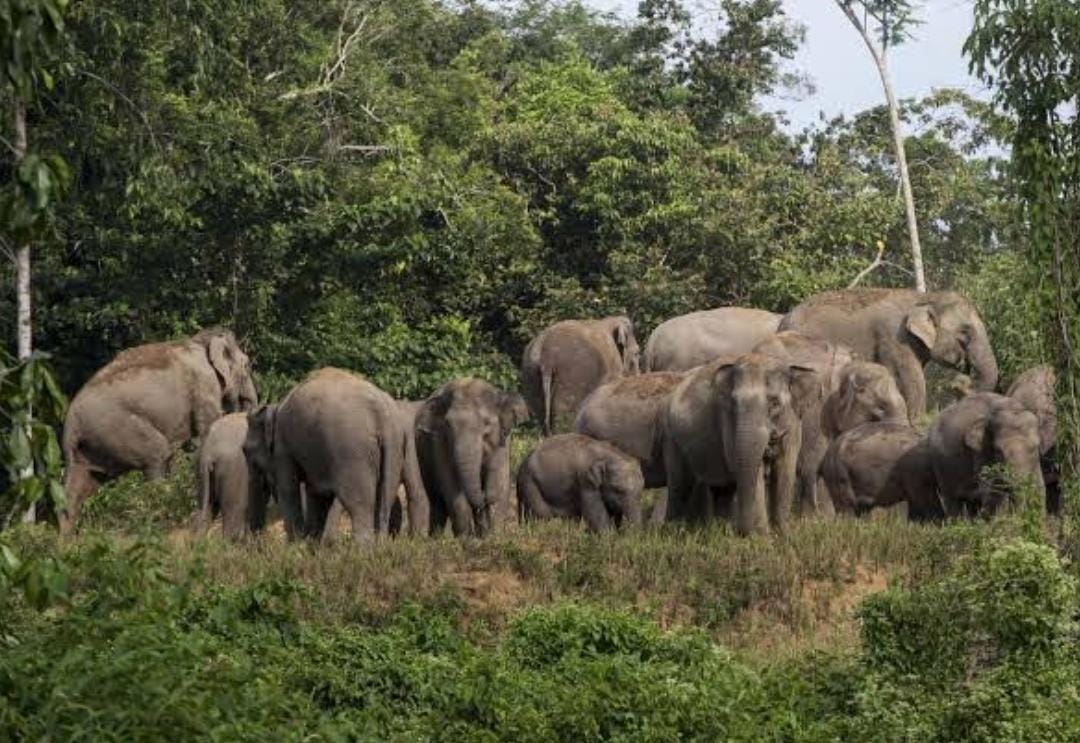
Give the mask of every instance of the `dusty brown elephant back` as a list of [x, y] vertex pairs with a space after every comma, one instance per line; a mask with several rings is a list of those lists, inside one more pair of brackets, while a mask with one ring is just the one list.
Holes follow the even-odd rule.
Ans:
[[571, 420], [587, 396], [600, 385], [624, 375], [638, 373], [640, 353], [631, 321], [620, 316], [595, 320], [570, 320], [557, 323], [544, 330], [529, 344], [523, 355], [521, 371], [523, 389], [530, 412], [547, 435], [555, 430], [559, 422]]
[[69, 502], [67, 512], [60, 517], [62, 531], [70, 531], [78, 516], [82, 501], [103, 482], [131, 470], [143, 471], [150, 479], [162, 476], [178, 445], [206, 436], [212, 423], [224, 413], [253, 408], [257, 402], [249, 360], [230, 331], [211, 328], [189, 339], [144, 345], [123, 352], [91, 378], [73, 399], [65, 420], [63, 440], [67, 469], [65, 484]]
[[905, 289], [853, 289], [822, 293], [812, 297], [788, 313], [780, 323], [780, 330], [795, 330], [811, 337], [818, 337], [846, 345], [862, 358], [885, 365], [894, 377], [909, 409], [909, 415], [914, 422], [925, 410], [927, 389], [922, 368], [931, 361], [962, 371], [970, 367], [979, 390], [993, 390], [998, 383], [998, 368], [984, 324], [972, 304], [956, 292], [921, 293]]
[[651, 372], [666, 371], [686, 371], [710, 362], [722, 355], [747, 353], [777, 330], [781, 316], [765, 310], [739, 307], [725, 307], [695, 312], [669, 319], [656, 327], [647, 340], [644, 357], [644, 369]]

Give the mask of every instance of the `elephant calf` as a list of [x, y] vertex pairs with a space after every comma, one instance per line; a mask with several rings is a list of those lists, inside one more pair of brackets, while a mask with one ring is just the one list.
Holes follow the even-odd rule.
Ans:
[[1026, 371], [1017, 378], [1010, 387], [1007, 394], [1035, 414], [1039, 422], [1041, 464], [1046, 491], [1046, 501], [1048, 513], [1060, 515], [1062, 503], [1056, 452], [1056, 408], [1055, 397], [1056, 375], [1052, 368], [1045, 366], [1038, 366]]
[[841, 434], [830, 444], [822, 464], [821, 471], [837, 512], [861, 515], [873, 509], [893, 506], [903, 502], [908, 503], [908, 518], [916, 521], [939, 520], [943, 515], [931, 466], [928, 447], [920, 434], [904, 422], [873, 422], [861, 425]]
[[638, 461], [608, 443], [577, 434], [563, 434], [542, 441], [528, 456], [518, 471], [517, 490], [520, 519], [584, 519], [590, 530], [597, 532], [608, 530], [614, 524], [625, 527], [638, 527], [641, 523], [641, 494], [644, 487], [644, 479]]
[[1016, 476], [1028, 478], [1045, 499], [1045, 489], [1040, 460], [1039, 419], [1018, 401], [996, 393], [977, 393], [959, 401], [943, 411], [930, 430], [928, 436], [932, 465], [947, 516], [957, 516], [972, 507], [992, 516], [1006, 495], [998, 483], [988, 482], [983, 470], [988, 465], [999, 464], [1008, 466]]
[[250, 469], [243, 448], [248, 431], [248, 417], [246, 413], [232, 413], [216, 420], [211, 426], [199, 449], [198, 458], [198, 488], [200, 509], [196, 524], [196, 534], [205, 534], [213, 517], [220, 512], [223, 522], [223, 533], [227, 538], [235, 540], [262, 529], [265, 525], [266, 507], [269, 494], [264, 477], [257, 469]]

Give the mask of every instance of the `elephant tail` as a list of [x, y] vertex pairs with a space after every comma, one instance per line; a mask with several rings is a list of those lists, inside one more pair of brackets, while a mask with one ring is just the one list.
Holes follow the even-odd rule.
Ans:
[[550, 435], [554, 429], [554, 422], [552, 413], [553, 405], [553, 391], [554, 375], [552, 370], [545, 365], [541, 367], [541, 379], [543, 402], [544, 407], [542, 425], [545, 435]]
[[213, 500], [213, 464], [209, 457], [199, 456], [197, 477], [198, 481], [199, 509], [195, 524], [194, 532], [198, 537], [206, 534], [212, 518]]

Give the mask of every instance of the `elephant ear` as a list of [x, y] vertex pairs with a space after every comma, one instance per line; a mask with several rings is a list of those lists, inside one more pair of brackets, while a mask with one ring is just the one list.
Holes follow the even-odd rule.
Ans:
[[630, 330], [628, 320], [621, 319], [614, 324], [612, 332], [613, 340], [619, 352], [620, 358], [625, 359], [628, 351]]
[[444, 388], [435, 393], [425, 401], [416, 415], [415, 424], [416, 430], [429, 434], [434, 433], [441, 419], [446, 415], [452, 402], [453, 392], [448, 388]]
[[791, 365], [788, 369], [788, 380], [793, 409], [800, 419], [822, 398], [822, 387], [819, 375], [816, 370], [810, 367], [801, 365]]
[[502, 437], [504, 440], [515, 426], [525, 422], [529, 419], [529, 411], [524, 399], [521, 395], [517, 394], [500, 393], [499, 408], [499, 417]]
[[583, 476], [583, 488], [599, 492], [602, 488], [604, 482], [607, 476], [607, 469], [603, 460], [597, 459], [591, 463]]
[[235, 397], [237, 385], [234, 352], [228, 338], [223, 335], [215, 335], [210, 340], [207, 346], [208, 358], [220, 381], [222, 388], [223, 397], [231, 399]]
[[966, 447], [974, 452], [980, 452], [984, 449], [989, 419], [984, 417], [975, 421], [964, 434], [963, 440]]
[[927, 350], [932, 350], [936, 344], [937, 330], [936, 320], [932, 306], [925, 304], [919, 304], [914, 307], [908, 315], [905, 323], [906, 329], [924, 345]]

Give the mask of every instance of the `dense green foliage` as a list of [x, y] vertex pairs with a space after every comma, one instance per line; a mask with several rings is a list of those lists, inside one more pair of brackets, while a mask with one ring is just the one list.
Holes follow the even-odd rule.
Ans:
[[[698, 628], [661, 629], [644, 615], [604, 603], [595, 585], [592, 600], [554, 603], [513, 612], [495, 632], [462, 623], [467, 605], [452, 592], [434, 601], [407, 601], [373, 616], [339, 615], [318, 597], [324, 582], [344, 577], [337, 567], [313, 584], [280, 573], [238, 585], [221, 582], [222, 559], [263, 555], [264, 564], [284, 557], [267, 546], [252, 545], [205, 557], [220, 570], [216, 578], [200, 557], [180, 563], [159, 545], [87, 539], [59, 554], [68, 583], [35, 610], [15, 590], [0, 591], [0, 609], [9, 619], [0, 638], [0, 737], [112, 740], [204, 739], [557, 740], [1069, 740], [1080, 723], [1077, 581], [1049, 547], [1021, 540], [1002, 540], [956, 533], [948, 566], [908, 587], [897, 586], [864, 602], [862, 639], [854, 653], [813, 652], [761, 666], [731, 654]], [[567, 558], [594, 542], [631, 551], [628, 540], [577, 533]], [[331, 552], [330, 556], [292, 554], [287, 564], [319, 570], [348, 556]], [[423, 559], [426, 541], [397, 546], [398, 555]], [[703, 537], [716, 548], [747, 543], [717, 532]], [[26, 533], [22, 542], [29, 552], [55, 549]], [[465, 547], [474, 566], [486, 550], [477, 544]], [[812, 541], [795, 535], [800, 550], [811, 550]], [[685, 540], [673, 539], [668, 546], [675, 556]]]
[[[121, 348], [219, 322], [233, 326], [251, 349], [263, 392], [274, 393], [313, 367], [330, 363], [360, 370], [397, 395], [420, 396], [448, 377], [472, 370], [509, 385], [520, 349], [536, 329], [558, 318], [629, 311], [644, 332], [671, 315], [726, 302], [782, 309], [816, 290], [846, 285], [885, 246], [885, 263], [865, 283], [907, 284], [903, 218], [889, 151], [887, 116], [879, 109], [802, 135], [787, 134], [755, 101], [799, 83], [783, 67], [802, 37], [775, 0], [724, 0], [705, 32], [679, 2], [644, 1], [635, 21], [622, 21], [587, 10], [581, 3], [526, 0], [498, 5], [433, 0], [301, 2], [87, 0], [71, 7], [65, 20], [69, 44], [56, 65], [54, 89], [41, 91], [29, 114], [33, 144], [62, 153], [75, 176], [70, 194], [55, 210], [51, 233], [39, 246], [35, 278], [36, 345], [54, 353], [65, 388], [72, 389]], [[907, 105], [910, 157], [931, 285], [950, 286], [1017, 244], [1008, 226], [1012, 199], [992, 154], [1003, 128], [984, 107], [954, 93]], [[0, 331], [12, 338], [10, 295], [0, 296]]]

